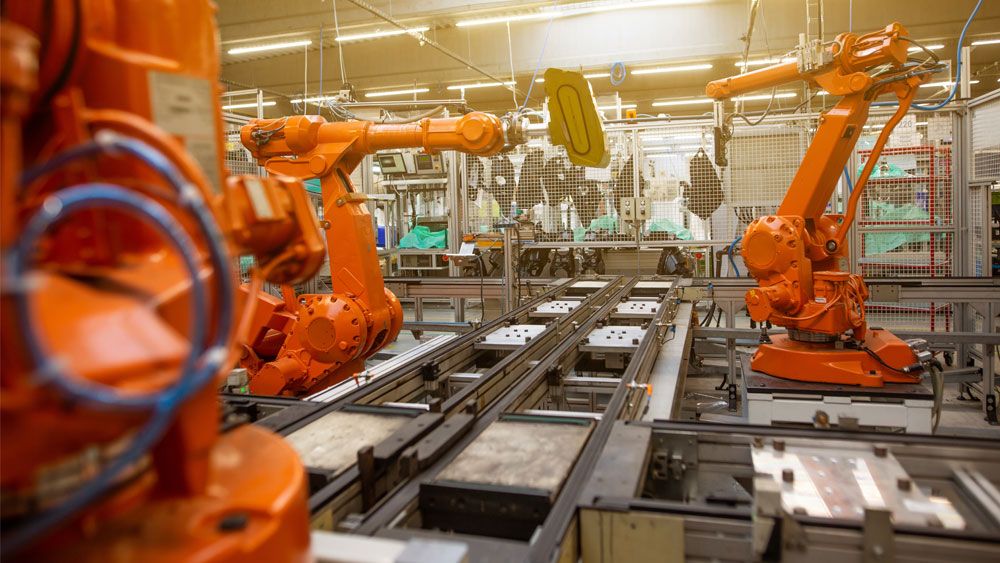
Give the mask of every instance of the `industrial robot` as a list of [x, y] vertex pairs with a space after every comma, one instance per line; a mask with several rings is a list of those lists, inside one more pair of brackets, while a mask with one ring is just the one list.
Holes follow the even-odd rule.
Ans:
[[236, 255], [253, 255], [257, 260], [256, 282], [297, 283], [309, 278], [322, 263], [325, 248], [302, 182], [288, 177], [226, 177], [218, 81], [219, 66], [215, 6], [210, 0], [53, 0], [4, 2], [0, 30], [0, 106], [2, 149], [0, 248], [2, 252], [0, 418], [3, 559], [57, 561], [309, 561], [309, 521], [305, 472], [294, 450], [278, 436], [250, 424], [222, 432], [216, 392], [236, 358], [237, 343], [256, 300], [240, 300], [234, 269]]
[[[868, 327], [864, 302], [870, 294], [861, 276], [848, 271], [846, 238], [856, 215], [858, 202], [892, 130], [908, 111], [920, 85], [941, 69], [935, 56], [910, 38], [905, 27], [896, 22], [881, 30], [863, 35], [843, 33], [827, 44], [816, 40], [798, 46], [794, 60], [707, 84], [706, 93], [718, 102], [752, 91], [803, 81], [841, 99], [832, 109], [821, 114], [815, 136], [777, 212], [751, 222], [743, 236], [741, 254], [758, 287], [747, 291], [745, 299], [751, 319], [762, 325], [762, 342], [752, 358], [751, 367], [756, 371], [783, 378], [809, 382], [881, 387], [886, 383], [917, 383], [931, 357], [924, 342], [905, 342], [887, 330]], [[843, 214], [824, 213], [866, 122], [871, 105], [885, 94], [892, 94], [898, 107], [882, 130], [849, 197]], [[717, 160], [724, 159], [724, 142], [731, 133], [732, 117], [717, 120]], [[922, 60], [908, 59], [908, 47], [917, 45]], [[769, 324], [787, 328], [786, 334], [766, 334]]]
[[349, 177], [365, 156], [381, 150], [420, 147], [427, 152], [451, 150], [487, 157], [527, 141], [527, 118], [518, 112], [501, 117], [481, 112], [472, 112], [457, 118], [425, 118], [406, 124], [387, 124], [356, 120], [329, 123], [322, 116], [306, 115], [252, 121], [241, 129], [241, 142], [270, 174], [301, 179], [320, 178], [322, 193], [322, 227], [328, 244], [332, 294], [297, 294], [287, 285], [282, 288], [282, 299], [245, 286], [248, 298], [259, 301], [240, 363], [248, 372], [249, 391], [254, 394], [295, 396], [314, 393], [362, 372], [365, 360], [396, 339], [404, 321], [398, 299], [384, 285], [365, 195], [355, 190]]

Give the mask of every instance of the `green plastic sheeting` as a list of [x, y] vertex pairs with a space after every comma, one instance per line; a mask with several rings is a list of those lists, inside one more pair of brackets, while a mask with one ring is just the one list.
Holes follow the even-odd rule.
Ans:
[[[916, 242], [929, 242], [931, 236], [927, 233], [899, 232], [887, 232], [883, 233], [865, 233], [865, 254], [870, 255], [879, 254], [891, 251], [906, 244]], [[890, 222], [905, 221], [917, 221], [928, 222], [929, 214], [921, 208], [913, 204], [895, 205], [890, 203], [878, 201], [869, 201], [869, 215], [873, 220]]]
[[589, 228], [590, 231], [602, 230], [613, 231], [617, 231], [618, 227], [618, 223], [617, 218], [609, 215], [603, 215], [591, 221]]
[[649, 230], [651, 233], [658, 232], [666, 232], [672, 234], [682, 240], [692, 240], [693, 237], [689, 230], [678, 225], [668, 219], [655, 219], [650, 221], [649, 226]]
[[[883, 161], [878, 163], [877, 163], [873, 169], [870, 177], [875, 179], [884, 178], [900, 178], [909, 176], [903, 169], [894, 164]], [[865, 164], [863, 164], [858, 167], [857, 176], [860, 177]]]
[[447, 229], [439, 231], [431, 231], [429, 227], [421, 225], [414, 228], [400, 240], [399, 247], [403, 249], [419, 249], [442, 248], [446, 248]]

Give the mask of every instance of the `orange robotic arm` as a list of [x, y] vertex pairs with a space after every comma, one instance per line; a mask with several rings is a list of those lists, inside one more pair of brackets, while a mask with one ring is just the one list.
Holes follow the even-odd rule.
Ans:
[[[905, 344], [881, 331], [874, 336], [882, 353], [844, 371], [835, 365], [841, 358], [824, 356], [815, 370], [805, 367], [789, 354], [767, 353], [782, 345], [782, 351], [815, 352], [810, 346], [833, 344], [848, 330], [857, 344], [868, 339], [863, 303], [869, 293], [861, 277], [847, 272], [845, 237], [852, 223], [861, 193], [892, 129], [908, 110], [918, 87], [934, 69], [920, 65], [907, 68], [907, 30], [896, 22], [879, 31], [865, 35], [841, 34], [828, 46], [817, 41], [799, 48], [796, 60], [709, 83], [705, 93], [718, 100], [803, 79], [843, 98], [830, 110], [821, 115], [815, 136], [776, 214], [753, 221], [744, 235], [741, 254], [760, 287], [746, 292], [747, 310], [755, 321], [783, 326], [790, 331], [771, 347], [763, 345], [754, 360], [754, 368], [777, 376], [880, 386], [882, 381], [913, 381], [912, 376], [883, 364], [912, 367], [915, 359]], [[823, 214], [866, 122], [870, 106], [880, 94], [893, 92], [899, 100], [898, 110], [883, 129], [851, 195], [844, 215]], [[868, 72], [879, 66], [888, 70], [876, 76]], [[806, 372], [808, 377], [788, 375]], [[874, 362], [877, 369], [867, 369]]]
[[294, 298], [290, 288], [284, 289], [285, 301], [259, 293], [259, 309], [241, 364], [248, 369], [250, 391], [259, 394], [300, 394], [317, 391], [361, 371], [365, 359], [395, 339], [402, 327], [402, 310], [396, 297], [384, 287], [377, 255], [371, 217], [364, 203], [367, 198], [354, 190], [349, 176], [366, 155], [385, 149], [421, 146], [425, 151], [454, 150], [484, 156], [496, 154], [506, 146], [523, 141], [522, 127], [519, 122], [476, 111], [457, 118], [427, 118], [408, 124], [379, 124], [365, 121], [327, 122], [321, 116], [300, 116], [254, 121], [242, 128], [241, 141], [270, 173], [303, 179], [320, 178], [324, 219], [333, 293], [329, 295], [302, 295]]
[[134, 1], [120, 0], [57, 1], [4, 3], [0, 29], [0, 104], [2, 160], [0, 179], [0, 285], [0, 436], [3, 527], [0, 548], [2, 559], [60, 561], [164, 561], [309, 560], [305, 476], [296, 452], [279, 437], [247, 424], [221, 433], [217, 379], [230, 370], [239, 310], [231, 254], [254, 254], [270, 281], [287, 282], [308, 278], [323, 259], [317, 222], [300, 182], [289, 178], [224, 178], [214, 5], [207, 0]]

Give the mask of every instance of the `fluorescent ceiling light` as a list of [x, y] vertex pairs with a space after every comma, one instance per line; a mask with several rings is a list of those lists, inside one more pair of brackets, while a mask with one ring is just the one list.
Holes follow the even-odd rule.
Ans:
[[[617, 109], [617, 106], [613, 105], [608, 105], [604, 106], [598, 106], [597, 109], [603, 111], [609, 111]], [[622, 103], [621, 106], [622, 109], [633, 109], [637, 108], [637, 104], [633, 103]]]
[[392, 96], [417, 94], [430, 92], [428, 88], [412, 88], [414, 89], [409, 89], [386, 91], [376, 91], [366, 92], [365, 96], [369, 98], [388, 97]]
[[655, 102], [651, 104], [654, 107], [664, 107], [690, 105], [705, 104], [710, 104], [714, 101], [709, 98], [694, 98], [690, 99], [670, 100], [667, 101]]
[[[944, 48], [944, 44], [932, 44], [923, 46], [928, 50], [939, 50]], [[915, 46], [907, 48], [908, 53], [920, 52], [924, 51], [920, 47]]]
[[347, 42], [385, 37], [427, 32], [430, 28], [426, 26], [410, 28], [405, 30], [401, 29], [390, 30], [339, 36], [334, 39], [338, 42]]
[[[770, 100], [772, 96], [771, 94], [762, 94], [758, 95], [741, 96], [733, 98], [733, 101], [737, 101], [744, 102], [749, 101]], [[783, 92], [774, 94], [775, 99], [796, 97], [798, 93], [792, 92]]]
[[708, 63], [701, 64], [696, 64], [671, 66], [648, 68], [632, 70], [630, 74], [637, 75], [641, 75], [680, 72], [702, 70], [707, 70], [713, 68], [713, 65]]
[[492, 82], [468, 84], [455, 85], [447, 86], [447, 90], [462, 90], [504, 86], [514, 86], [516, 83], [512, 81], [506, 82]]
[[[610, 72], [600, 72], [598, 73], [591, 73], [583, 75], [585, 79], [589, 79], [606, 78], [610, 77]], [[538, 78], [533, 82], [538, 83], [544, 83], [546, 79], [542, 78]]]
[[[255, 102], [251, 103], [243, 103], [224, 105], [222, 107], [223, 110], [241, 109], [248, 108], [257, 108], [258, 104]], [[277, 105], [275, 101], [264, 101], [260, 105], [264, 107], [268, 107]]]
[[308, 46], [312, 44], [312, 40], [306, 39], [304, 40], [269, 44], [246, 47], [240, 47], [229, 49], [228, 54], [232, 55], [265, 51], [291, 48], [295, 47]]
[[293, 99], [289, 102], [293, 104], [304, 103], [314, 103], [323, 102], [334, 98], [331, 96], [319, 96], [303, 99]]
[[[783, 58], [770, 58], [751, 60], [747, 60], [747, 67], [765, 66], [774, 64], [795, 62], [797, 58], [791, 57], [787, 57]], [[734, 66], [741, 69], [743, 66], [743, 61], [737, 61]]]
[[[921, 84], [920, 87], [951, 87], [956, 83], [949, 81], [944, 81], [942, 82], [936, 82]], [[973, 79], [968, 82], [971, 84], [978, 84], [979, 80]]]
[[562, 17], [560, 13], [551, 13], [538, 12], [534, 13], [514, 15], [510, 16], [501, 16], [468, 20], [461, 20], [456, 23], [456, 27], [468, 27], [493, 24], [498, 23], [502, 23], [537, 20]]
[[537, 12], [463, 20], [456, 22], [456, 27], [468, 27], [502, 23], [507, 23], [523, 21], [542, 20], [604, 12], [672, 5], [700, 3], [705, 0], [641, 0], [629, 2], [592, 2], [587, 6], [574, 8], [573, 4], [556, 8], [547, 8]]
[[970, 44], [973, 46], [991, 45], [996, 44], [1000, 44], [1000, 38], [996, 39], [987, 39], [974, 41]]

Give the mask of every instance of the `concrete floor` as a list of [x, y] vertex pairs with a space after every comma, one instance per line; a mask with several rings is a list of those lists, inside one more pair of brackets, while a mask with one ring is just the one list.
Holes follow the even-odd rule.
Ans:
[[[945, 396], [942, 405], [942, 412], [937, 434], [941, 435], [986, 437], [1000, 439], [1000, 426], [991, 426], [984, 418], [982, 406], [980, 400], [959, 400], [959, 384], [947, 384], [945, 388]], [[740, 417], [740, 412], [730, 412], [723, 397], [727, 392], [714, 389], [722, 380], [717, 376], [689, 376], [685, 388], [684, 410], [693, 417], [695, 411], [701, 412], [705, 419], [730, 420], [734, 417]], [[445, 304], [424, 303], [424, 321], [454, 321], [454, 311]], [[383, 353], [395, 355], [416, 346], [420, 343], [411, 332], [404, 330], [393, 344], [384, 349]], [[478, 319], [480, 310], [476, 304], [467, 308], [467, 318]], [[411, 304], [404, 304], [404, 319], [413, 321], [413, 308]], [[432, 332], [424, 332], [421, 336], [421, 342], [443, 333]]]

